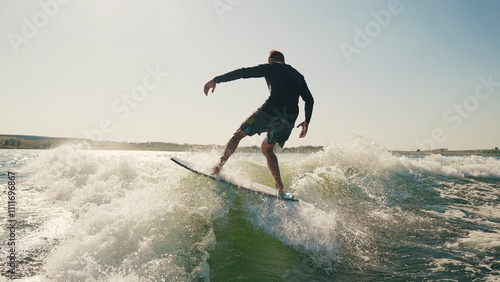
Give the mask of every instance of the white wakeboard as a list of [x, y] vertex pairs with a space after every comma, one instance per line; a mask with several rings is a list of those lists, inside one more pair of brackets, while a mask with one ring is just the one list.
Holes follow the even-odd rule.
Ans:
[[239, 184], [233, 180], [224, 178], [224, 177], [208, 174], [196, 169], [193, 165], [186, 161], [173, 157], [170, 159], [175, 163], [188, 170], [200, 175], [207, 177], [216, 181], [231, 185], [238, 188], [247, 190], [256, 193], [275, 198], [283, 200], [294, 201], [299, 201], [292, 193], [287, 193], [284, 195], [278, 195], [277, 191], [276, 189], [259, 183], [253, 182], [243, 185]]

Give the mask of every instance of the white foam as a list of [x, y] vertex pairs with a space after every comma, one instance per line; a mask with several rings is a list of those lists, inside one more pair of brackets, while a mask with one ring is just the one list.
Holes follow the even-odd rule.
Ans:
[[431, 155], [420, 158], [407, 157], [403, 156], [395, 156], [386, 149], [369, 139], [362, 136], [355, 136], [351, 141], [342, 143], [332, 143], [324, 147], [323, 151], [312, 154], [302, 162], [300, 166], [306, 169], [321, 167], [326, 167], [334, 165], [338, 168], [344, 171], [351, 168], [355, 169], [360, 172], [368, 172], [374, 175], [383, 175], [386, 173], [408, 173], [416, 175], [426, 174], [427, 175], [439, 175], [457, 177], [461, 177], [470, 176], [479, 177], [500, 178], [500, 159], [494, 157], [470, 156], [453, 156]]
[[481, 251], [485, 251], [492, 250], [496, 248], [500, 247], [500, 233], [495, 231], [487, 232], [482, 231], [478, 230], [473, 230], [469, 232], [468, 237], [458, 239], [456, 243], [448, 243], [447, 246], [453, 248], [470, 248], [475, 249]]
[[487, 218], [498, 219], [500, 219], [500, 208], [497, 206], [492, 206], [485, 205], [481, 206], [476, 206], [475, 209], [475, 213]]
[[[209, 279], [208, 255], [216, 242], [212, 222], [226, 216], [231, 201], [225, 199], [229, 193], [217, 193], [216, 185], [185, 170], [170, 162], [169, 157], [174, 155], [194, 163], [201, 169], [208, 170], [218, 159], [220, 152], [188, 153], [89, 151], [83, 145], [67, 145], [43, 153], [24, 168], [20, 173], [27, 176], [23, 185], [32, 192], [34, 208], [49, 207], [48, 218], [40, 216], [37, 229], [29, 238], [32, 246], [42, 245], [45, 241], [37, 241], [36, 233], [59, 242], [57, 247], [51, 247], [44, 262], [43, 275], [53, 280], [80, 280], [91, 279], [113, 281], [168, 278], [184, 280]], [[342, 261], [355, 268], [362, 268], [375, 264], [378, 259], [377, 246], [381, 235], [390, 230], [403, 237], [408, 232], [432, 229], [439, 233], [448, 227], [438, 225], [440, 219], [463, 220], [491, 228], [492, 232], [474, 231], [444, 246], [460, 254], [464, 250], [492, 252], [499, 247], [497, 198], [499, 190], [486, 185], [478, 187], [473, 179], [461, 180], [470, 176], [496, 178], [499, 174], [499, 160], [494, 158], [429, 156], [424, 158], [410, 158], [392, 155], [386, 149], [363, 137], [357, 137], [350, 142], [327, 145], [324, 151], [308, 155], [280, 155], [280, 164], [287, 189], [294, 191], [303, 202], [293, 203], [268, 199], [244, 202], [248, 217], [254, 226], [309, 257], [326, 272], [332, 271], [335, 263]], [[240, 154], [231, 158], [225, 167], [224, 173], [237, 178], [272, 185], [272, 179], [262, 154]], [[460, 203], [441, 207], [428, 218], [411, 209], [419, 206], [410, 202], [434, 189], [438, 190], [442, 199]], [[450, 259], [434, 261], [434, 270], [442, 271], [460, 261]], [[481, 205], [469, 205], [464, 199], [472, 201], [476, 199], [491, 202]], [[422, 183], [431, 180], [434, 186]], [[467, 184], [455, 185], [459, 180]]]
[[268, 234], [288, 245], [305, 252], [315, 259], [316, 263], [329, 267], [328, 265], [336, 259], [338, 248], [336, 236], [336, 229], [337, 221], [335, 213], [322, 211], [305, 202], [298, 203], [289, 203], [282, 201], [267, 201], [256, 205], [247, 204], [247, 210], [253, 214], [250, 219], [254, 225], [263, 230]]
[[500, 159], [491, 157], [471, 156], [453, 156], [431, 155], [420, 159], [402, 157], [401, 160], [406, 169], [417, 174], [429, 174], [456, 177], [463, 177], [470, 176], [479, 177], [500, 178]]
[[[209, 270], [207, 263], [208, 252], [213, 246], [215, 239], [211, 226], [212, 216], [220, 207], [219, 198], [209, 186], [186, 183], [185, 174], [178, 173], [178, 168], [170, 163], [167, 153], [149, 152], [90, 151], [79, 145], [67, 145], [46, 152], [25, 167], [23, 173], [29, 176], [25, 183], [38, 191], [39, 205], [47, 207], [54, 206], [53, 210], [47, 209], [51, 216], [33, 233], [57, 239], [58, 243], [44, 260], [44, 275], [55, 281], [70, 281], [91, 279], [102, 280], [125, 280], [137, 278], [157, 280], [166, 278], [189, 280], [199, 277], [208, 278]], [[57, 232], [49, 233], [50, 226], [57, 226]], [[64, 212], [56, 212], [57, 208]]]

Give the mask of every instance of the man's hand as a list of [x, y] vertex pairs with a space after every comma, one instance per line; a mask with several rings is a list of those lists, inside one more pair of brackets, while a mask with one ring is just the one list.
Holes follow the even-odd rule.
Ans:
[[301, 123], [297, 126], [297, 128], [302, 127], [301, 134], [300, 132], [299, 138], [302, 138], [306, 136], [308, 131], [309, 122], [305, 122], [305, 121]]
[[212, 89], [212, 93], [214, 92], [216, 85], [216, 83], [214, 79], [211, 80], [205, 84], [204, 88], [204, 92], [207, 97], [208, 95], [208, 93], [210, 89]]

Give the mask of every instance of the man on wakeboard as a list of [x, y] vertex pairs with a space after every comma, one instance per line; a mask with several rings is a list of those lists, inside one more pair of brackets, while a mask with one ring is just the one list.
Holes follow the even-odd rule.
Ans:
[[270, 92], [270, 96], [263, 105], [246, 120], [241, 125], [228, 142], [218, 164], [212, 169], [212, 173], [218, 175], [226, 162], [235, 151], [242, 138], [267, 131], [267, 138], [262, 142], [261, 149], [267, 160], [268, 167], [275, 181], [275, 187], [280, 195], [285, 195], [284, 186], [281, 179], [278, 161], [277, 157], [273, 150], [277, 143], [282, 148], [289, 137], [299, 113], [299, 96], [305, 103], [305, 120], [297, 126], [302, 128], [298, 138], [306, 137], [313, 109], [314, 100], [302, 75], [290, 65], [285, 64], [284, 56], [280, 51], [272, 50], [268, 58], [268, 63], [252, 67], [238, 69], [216, 77], [205, 84], [204, 92], [207, 96], [210, 89], [214, 92], [217, 83], [226, 82], [243, 78], [252, 78], [265, 77]]

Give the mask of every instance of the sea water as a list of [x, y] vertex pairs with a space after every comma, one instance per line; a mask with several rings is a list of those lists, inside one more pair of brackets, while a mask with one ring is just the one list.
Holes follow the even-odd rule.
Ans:
[[[347, 143], [331, 144], [316, 154], [278, 154], [285, 186], [300, 198], [300, 202], [288, 202], [260, 196], [194, 174], [172, 163], [168, 158], [175, 156], [209, 169], [217, 160], [220, 152], [181, 152], [91, 151], [83, 144], [67, 144], [51, 150], [0, 150], [1, 227], [0, 279], [7, 280], [10, 254], [8, 222], [8, 172], [15, 173], [16, 204], [15, 255], [15, 277], [23, 281], [346, 281], [415, 281], [430, 280], [453, 281], [498, 281], [500, 277], [500, 158], [490, 156], [396, 156], [366, 138], [359, 137]], [[261, 154], [236, 153], [226, 165], [224, 173], [234, 178], [272, 185], [273, 181]]]

